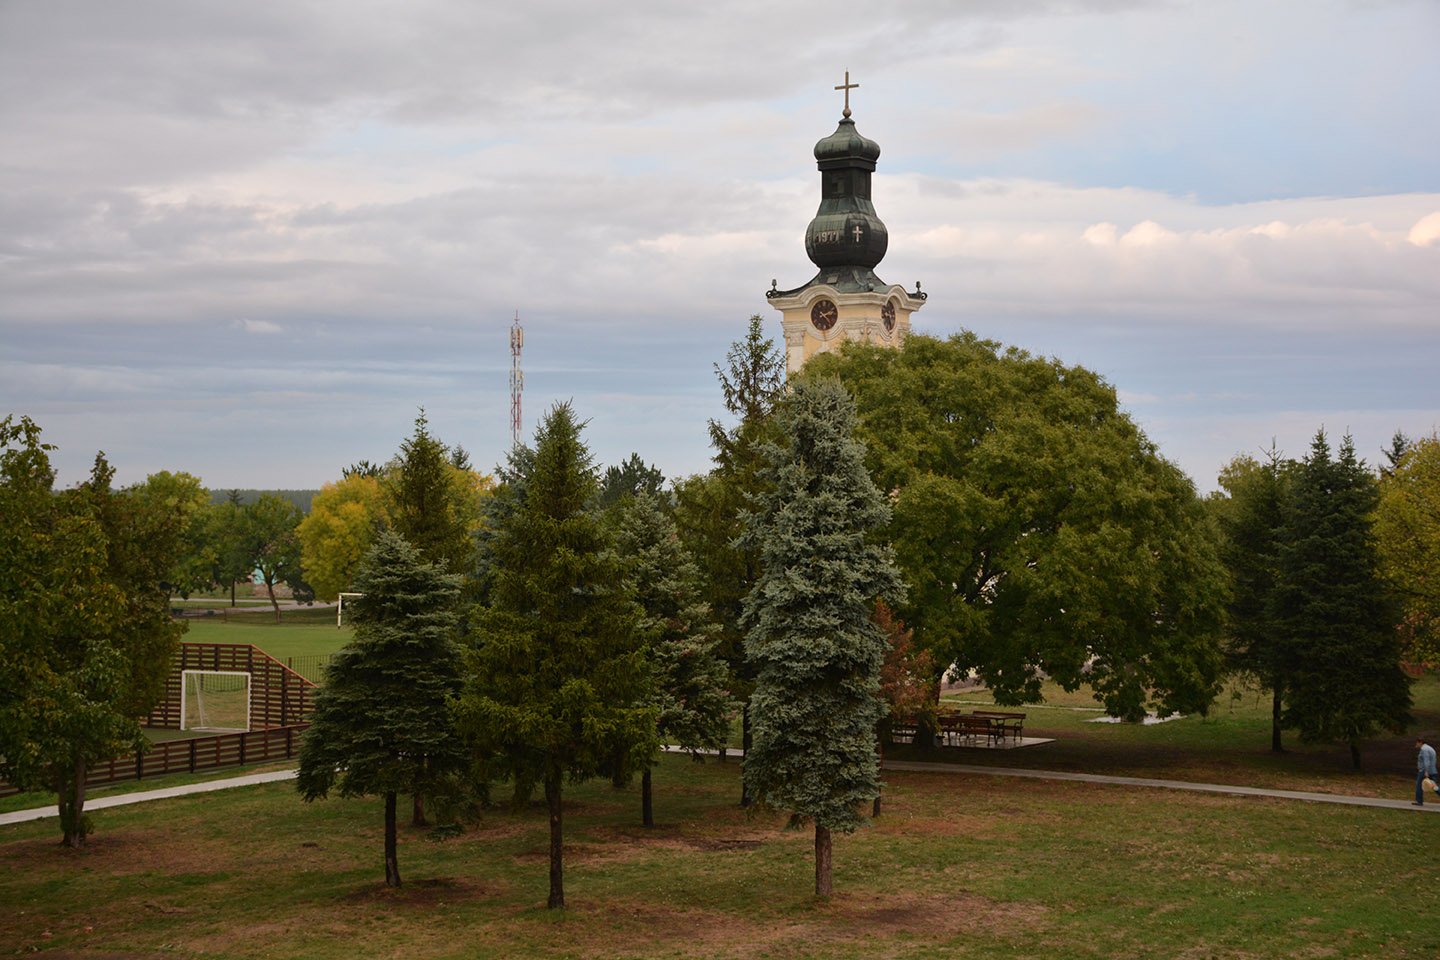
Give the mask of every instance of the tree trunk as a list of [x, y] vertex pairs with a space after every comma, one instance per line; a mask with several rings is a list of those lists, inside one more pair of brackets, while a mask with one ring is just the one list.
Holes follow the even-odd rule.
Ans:
[[815, 892], [817, 897], [829, 897], [833, 894], [832, 875], [832, 855], [831, 832], [817, 823], [815, 829]]
[[59, 812], [62, 828], [62, 845], [74, 849], [78, 849], [85, 845], [86, 834], [83, 811], [86, 794], [86, 763], [84, 757], [76, 757], [68, 777], [63, 775], [58, 779], [57, 788]]
[[642, 792], [642, 822], [645, 827], [654, 827], [652, 791], [652, 767], [648, 766], [643, 771], [641, 784]]
[[1272, 717], [1272, 753], [1284, 753], [1281, 738], [1281, 720], [1283, 687], [1278, 681], [1273, 684]]
[[[744, 757], [748, 752], [752, 744], [752, 735], [750, 706], [747, 700], [742, 711], [742, 768]], [[752, 797], [742, 771], [742, 793], [740, 803], [742, 807], [748, 807], [752, 801]]]
[[1349, 744], [1352, 761], [1352, 769], [1359, 772], [1362, 768], [1360, 746], [1359, 741], [1352, 739]]
[[392, 791], [385, 793], [385, 866], [387, 886], [399, 888], [402, 884], [398, 864], [397, 841], [397, 793]]
[[[872, 812], [872, 819], [880, 817], [882, 810], [882, 799], [881, 795], [878, 791], [873, 801]], [[883, 769], [883, 751], [884, 737], [877, 735], [876, 743], [877, 745], [877, 766]]]
[[549, 808], [550, 824], [550, 851], [549, 896], [547, 906], [552, 909], [561, 909], [565, 908], [563, 884], [563, 847], [561, 779], [559, 773], [551, 773], [546, 776], [545, 789]]
[[236, 606], [236, 582], [232, 577], [231, 590], [230, 605], [232, 608]]
[[413, 795], [412, 802], [412, 826], [421, 827], [429, 826], [429, 821], [426, 819], [424, 795], [418, 792]]
[[277, 624], [281, 622], [281, 612], [273, 588], [273, 581], [268, 578], [265, 581], [269, 598], [273, 608]]

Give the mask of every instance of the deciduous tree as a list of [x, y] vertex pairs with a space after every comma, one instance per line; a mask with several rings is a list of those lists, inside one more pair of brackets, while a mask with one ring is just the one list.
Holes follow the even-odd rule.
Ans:
[[387, 885], [400, 887], [396, 826], [397, 794], [430, 791], [449, 774], [463, 766], [467, 758], [455, 734], [448, 700], [460, 691], [459, 652], [455, 642], [461, 578], [423, 561], [417, 549], [391, 531], [381, 532], [363, 559], [354, 584], [363, 595], [353, 605], [354, 638], [332, 659], [302, 746], [297, 786], [307, 802], [325, 796], [336, 784], [342, 797], [381, 795], [385, 802], [385, 872]]
[[1151, 707], [1162, 713], [1205, 711], [1218, 691], [1224, 665], [1219, 642], [1227, 583], [1211, 524], [1188, 478], [1164, 458], [1117, 406], [1114, 390], [1093, 372], [1009, 350], [966, 333], [943, 340], [911, 335], [902, 351], [860, 344], [809, 360], [806, 376], [839, 375], [857, 401], [870, 472], [895, 505], [888, 533], [910, 589], [910, 600], [896, 610], [939, 665], [978, 672], [1003, 705], [1037, 701], [1045, 675], [1072, 690], [1087, 682], [1110, 714], [1136, 721]]
[[[885, 657], [881, 670], [878, 694], [884, 708], [877, 735], [877, 749], [883, 766], [883, 745], [888, 739], [895, 719], [920, 720], [925, 728], [932, 728], [936, 720], [938, 694], [933, 681], [938, 672], [929, 653], [913, 643], [913, 633], [897, 620], [886, 602], [878, 601], [874, 614], [874, 621], [886, 639]], [[872, 817], [880, 817], [882, 808], [881, 794], [877, 792], [872, 807]]]
[[350, 591], [361, 559], [372, 544], [385, 522], [379, 483], [375, 477], [360, 472], [349, 472], [340, 482], [326, 484], [312, 502], [311, 512], [299, 523], [297, 529], [302, 551], [306, 577], [320, 600], [333, 603], [341, 592]]
[[169, 620], [163, 578], [176, 561], [183, 524], [181, 511], [158, 509], [130, 491], [115, 491], [110, 487], [113, 471], [100, 455], [87, 483], [57, 496], [52, 490], [54, 475], [38, 428], [30, 419], [0, 421], [0, 676], [0, 776], [22, 789], [53, 788], [58, 796], [63, 843], [81, 847], [91, 829], [84, 812], [86, 771], [94, 763], [144, 746], [137, 718], [157, 701], [183, 626]]
[[757, 676], [751, 704], [755, 739], [745, 758], [744, 776], [756, 800], [815, 824], [815, 894], [831, 895], [831, 831], [851, 832], [866, 822], [858, 807], [878, 795], [880, 787], [876, 734], [883, 708], [877, 696], [887, 637], [871, 617], [876, 597], [900, 598], [904, 592], [890, 549], [872, 540], [889, 519], [889, 508], [864, 467], [862, 445], [853, 438], [854, 404], [837, 380], [803, 381], [779, 411], [785, 444], [765, 447], [768, 492], [759, 497], [744, 539], [762, 554], [762, 574], [745, 600], [746, 654]]
[[287, 583], [294, 586], [303, 582], [302, 553], [297, 529], [303, 515], [299, 508], [289, 500], [272, 493], [265, 493], [243, 509], [243, 530], [250, 562], [265, 585], [278, 623], [281, 615], [274, 589], [276, 584]]
[[177, 514], [181, 524], [179, 555], [175, 565], [165, 575], [164, 591], [186, 597], [193, 591], [209, 588], [215, 581], [213, 574], [217, 559], [218, 545], [210, 537], [208, 531], [208, 513], [211, 508], [211, 496], [199, 478], [184, 472], [159, 471], [131, 489], [134, 495], [142, 500], [150, 511], [158, 515]]
[[1433, 667], [1440, 666], [1440, 434], [1411, 442], [1380, 483], [1380, 500], [1376, 515], [1375, 531], [1382, 572], [1397, 593], [1403, 606], [1404, 620], [1402, 632], [1407, 660]]

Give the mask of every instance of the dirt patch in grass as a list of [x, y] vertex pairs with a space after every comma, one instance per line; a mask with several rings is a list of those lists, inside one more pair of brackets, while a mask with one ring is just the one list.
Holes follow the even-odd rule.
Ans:
[[[924, 943], [942, 943], [959, 936], [980, 934], [1001, 936], [1044, 928], [1047, 910], [1035, 904], [1002, 903], [962, 891], [944, 894], [922, 894], [913, 891], [874, 896], [846, 894], [802, 906], [796, 914], [765, 920], [640, 901], [571, 901], [563, 942], [571, 952], [588, 957], [610, 957], [641, 942], [649, 944], [646, 951], [693, 957], [745, 958], [800, 953], [813, 954], [817, 946], [862, 944], [871, 941], [892, 944], [898, 939], [911, 939]], [[588, 920], [578, 932], [574, 919]]]
[[[215, 872], [216, 860], [212, 851], [198, 846], [179, 846], [165, 842], [165, 838], [153, 832], [119, 831], [92, 834], [80, 850], [65, 848], [54, 838], [14, 842], [4, 846], [5, 859], [24, 869], [52, 865], [64, 861], [76, 861], [115, 875], [130, 875], [158, 871], [173, 873], [202, 873]], [[183, 829], [187, 830], [199, 821], [195, 818], [177, 818], [177, 822], [188, 819]]]
[[465, 878], [437, 877], [405, 882], [400, 888], [392, 888], [380, 883], [368, 883], [340, 897], [341, 902], [352, 904], [368, 904], [381, 903], [399, 908], [422, 909], [462, 902], [494, 899], [504, 896], [509, 892], [503, 886], [491, 883], [482, 883]]

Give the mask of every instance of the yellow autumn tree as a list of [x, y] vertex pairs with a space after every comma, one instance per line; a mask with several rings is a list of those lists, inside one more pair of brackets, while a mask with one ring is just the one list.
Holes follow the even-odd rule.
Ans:
[[318, 599], [327, 602], [334, 601], [339, 593], [348, 589], [361, 558], [373, 543], [378, 529], [385, 523], [379, 479], [353, 472], [337, 483], [327, 483], [312, 501], [311, 512], [298, 526], [306, 576]]

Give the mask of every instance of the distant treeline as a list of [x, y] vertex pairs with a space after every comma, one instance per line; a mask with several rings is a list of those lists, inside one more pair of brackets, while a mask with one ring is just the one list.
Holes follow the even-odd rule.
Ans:
[[220, 503], [228, 500], [232, 492], [238, 494], [241, 505], [248, 505], [256, 501], [261, 495], [269, 493], [291, 502], [306, 514], [310, 513], [312, 500], [321, 490], [315, 489], [273, 490], [245, 489], [232, 490], [227, 489], [211, 489], [211, 503]]

